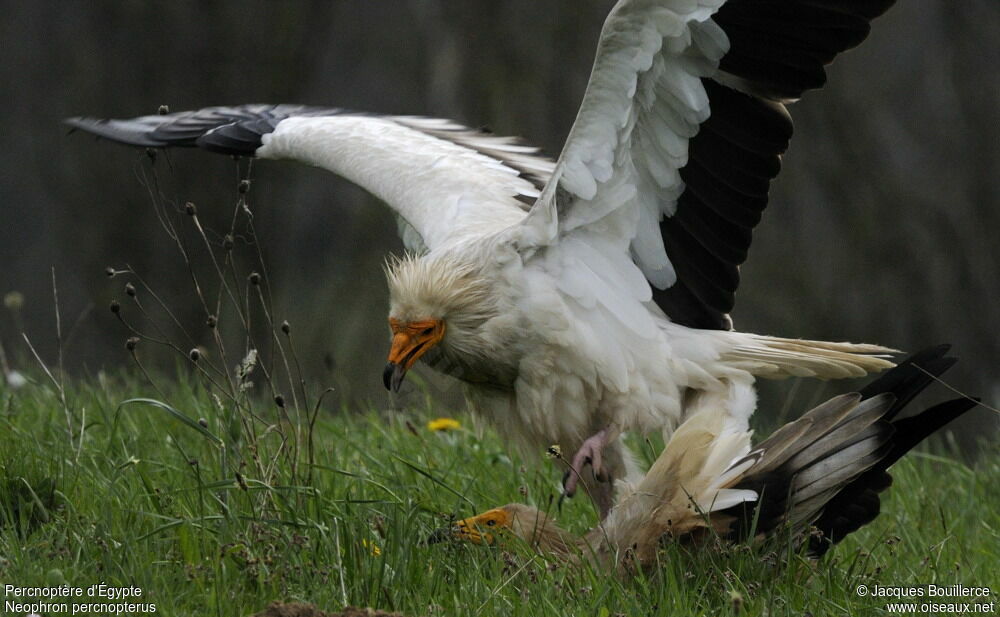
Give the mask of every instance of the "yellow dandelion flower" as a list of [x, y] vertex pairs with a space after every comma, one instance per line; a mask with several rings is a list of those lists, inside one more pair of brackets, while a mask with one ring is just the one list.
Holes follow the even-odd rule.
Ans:
[[427, 423], [427, 428], [432, 431], [441, 431], [454, 430], [460, 428], [460, 424], [457, 420], [450, 418], [437, 418]]
[[547, 448], [545, 455], [549, 458], [562, 459], [562, 454], [561, 447], [557, 444], [553, 444]]
[[361, 539], [361, 545], [369, 550], [372, 556], [379, 557], [382, 553], [381, 548], [372, 542], [365, 539]]

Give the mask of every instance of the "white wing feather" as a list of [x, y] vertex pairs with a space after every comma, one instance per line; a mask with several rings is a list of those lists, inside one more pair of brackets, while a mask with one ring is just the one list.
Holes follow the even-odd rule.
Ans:
[[[521, 174], [525, 170], [544, 179], [551, 170], [551, 163], [533, 153], [535, 149], [513, 144], [504, 138], [453, 132], [458, 126], [447, 121], [407, 117], [398, 118], [357, 115], [294, 116], [279, 122], [272, 133], [264, 135], [256, 155], [261, 158], [292, 159], [329, 170], [363, 187], [387, 203], [406, 222], [401, 228], [405, 239], [410, 229], [416, 232], [425, 248], [434, 249], [490, 236], [522, 220], [525, 215], [524, 205], [517, 197], [533, 199], [539, 195], [538, 188]], [[452, 131], [447, 139], [435, 135], [434, 131]], [[419, 246], [418, 238], [410, 236], [407, 244]], [[490, 156], [491, 151], [503, 155], [504, 160]]]
[[613, 10], [604, 27], [591, 79], [577, 118], [550, 181], [525, 223], [528, 242], [552, 243], [582, 227], [598, 227], [603, 234], [614, 239], [615, 251], [630, 253], [649, 282], [662, 289], [677, 280], [656, 225], [663, 215], [672, 215], [684, 186], [678, 171], [688, 162], [688, 142], [709, 115], [709, 100], [700, 79], [714, 74], [729, 45], [725, 33], [709, 19], [725, 0], [622, 0]]
[[[524, 258], [524, 270], [550, 276], [569, 309], [580, 319], [574, 323], [603, 338], [613, 331], [627, 335], [609, 341], [592, 360], [616, 365], [602, 376], [614, 389], [626, 385], [607, 375], [627, 375], [630, 365], [648, 366], [670, 355], [662, 336], [663, 313], [653, 304], [650, 282], [663, 289], [677, 280], [656, 224], [664, 214], [672, 214], [676, 198], [685, 190], [677, 170], [687, 163], [688, 140], [709, 115], [708, 98], [699, 78], [712, 73], [728, 46], [725, 34], [708, 19], [725, 0], [622, 0], [613, 10], [604, 25], [591, 78], [576, 120], [550, 180], [524, 222], [508, 231]], [[576, 332], [575, 339], [582, 339], [586, 333]]]

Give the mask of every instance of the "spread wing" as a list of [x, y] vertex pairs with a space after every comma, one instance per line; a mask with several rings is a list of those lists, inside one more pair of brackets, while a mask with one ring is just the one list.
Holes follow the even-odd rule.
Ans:
[[382, 116], [335, 109], [290, 105], [247, 105], [231, 107], [213, 107], [194, 111], [121, 120], [74, 118], [65, 121], [70, 126], [117, 142], [144, 147], [198, 147], [225, 154], [295, 160], [326, 169], [351, 180], [386, 202], [400, 216], [401, 234], [409, 249], [420, 252], [452, 243], [471, 241], [495, 233], [521, 220], [552, 173], [553, 162], [537, 154], [537, 150], [506, 137], [498, 137], [445, 120], [416, 117]]
[[[551, 181], [525, 223], [523, 241], [529, 246], [564, 244], [571, 238], [586, 242], [605, 254], [620, 252], [631, 258], [612, 257], [626, 268], [638, 267], [653, 289], [636, 295], [640, 301], [654, 300], [674, 322], [697, 328], [729, 329], [741, 264], [746, 258], [753, 230], [767, 204], [770, 181], [777, 175], [793, 129], [785, 105], [826, 82], [824, 67], [840, 52], [859, 44], [868, 34], [870, 21], [888, 9], [895, 0], [620, 0], [605, 23], [586, 94]], [[631, 280], [635, 275], [619, 267], [618, 277]]]

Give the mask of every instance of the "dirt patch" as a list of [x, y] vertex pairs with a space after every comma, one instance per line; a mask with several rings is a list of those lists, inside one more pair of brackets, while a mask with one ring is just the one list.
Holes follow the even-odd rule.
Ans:
[[367, 608], [348, 607], [338, 612], [325, 612], [310, 604], [295, 602], [286, 603], [278, 602], [272, 602], [265, 610], [255, 614], [251, 617], [404, 617], [401, 613], [389, 612]]

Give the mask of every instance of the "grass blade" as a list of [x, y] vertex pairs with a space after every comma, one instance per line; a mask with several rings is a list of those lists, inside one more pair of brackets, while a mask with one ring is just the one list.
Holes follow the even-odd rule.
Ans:
[[224, 441], [203, 426], [185, 414], [168, 404], [154, 399], [144, 398], [133, 398], [124, 401], [118, 405], [118, 411], [122, 410], [125, 406], [133, 404], [140, 404], [149, 406], [163, 410], [187, 426], [198, 432], [211, 441], [217, 446], [221, 448], [225, 447]]

